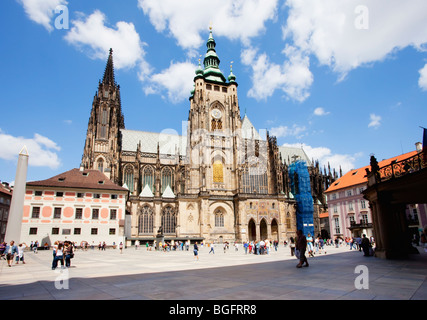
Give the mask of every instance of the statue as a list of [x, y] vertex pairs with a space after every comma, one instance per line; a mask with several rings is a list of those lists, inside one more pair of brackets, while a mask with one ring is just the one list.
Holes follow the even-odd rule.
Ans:
[[160, 226], [157, 233], [157, 236], [163, 236], [163, 228], [164, 227]]

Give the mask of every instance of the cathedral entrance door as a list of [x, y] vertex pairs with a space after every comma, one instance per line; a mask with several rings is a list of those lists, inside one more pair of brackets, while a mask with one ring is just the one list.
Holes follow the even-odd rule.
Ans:
[[252, 218], [249, 222], [248, 227], [248, 233], [249, 241], [256, 241], [256, 227], [255, 223], [253, 219]]
[[266, 219], [262, 219], [260, 225], [260, 240], [264, 240], [268, 238], [268, 233], [267, 224], [265, 220]]
[[276, 219], [273, 219], [272, 223], [271, 224], [271, 235], [272, 239], [270, 240], [274, 241], [278, 241], [279, 240], [278, 233], [278, 224]]

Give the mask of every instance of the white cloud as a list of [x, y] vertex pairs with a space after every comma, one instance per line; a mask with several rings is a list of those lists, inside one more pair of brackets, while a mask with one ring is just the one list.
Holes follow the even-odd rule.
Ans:
[[146, 94], [157, 94], [166, 90], [168, 99], [173, 103], [177, 103], [189, 98], [193, 85], [193, 79], [195, 75], [196, 66], [189, 62], [183, 62], [181, 63], [171, 63], [168, 69], [164, 70], [159, 73], [151, 75], [144, 89]]
[[90, 47], [89, 54], [92, 58], [105, 60], [110, 48], [113, 48], [114, 54], [114, 64], [117, 69], [124, 68], [132, 68], [139, 65], [141, 74], [140, 77], [149, 71], [150, 67], [144, 59], [145, 52], [143, 49], [144, 44], [141, 40], [139, 35], [135, 29], [134, 24], [121, 21], [116, 23], [115, 28], [111, 28], [106, 25], [106, 16], [100, 11], [95, 9], [95, 12], [88, 17], [82, 16], [80, 20], [76, 20], [72, 21], [73, 26], [65, 37], [66, 41], [73, 45], [83, 48]]
[[315, 109], [313, 113], [316, 116], [324, 116], [330, 114], [330, 112], [326, 112], [322, 107], [319, 107]]
[[39, 167], [48, 167], [52, 169], [57, 169], [61, 163], [57, 153], [61, 148], [53, 141], [48, 138], [36, 133], [33, 138], [15, 137], [5, 133], [0, 130], [0, 159], [13, 160], [17, 159], [19, 153], [23, 146], [26, 145], [29, 155], [29, 165]]
[[309, 96], [308, 90], [313, 82], [313, 76], [309, 68], [309, 57], [303, 57], [292, 47], [288, 46], [284, 51], [288, 59], [281, 65], [269, 61], [268, 54], [264, 53], [257, 55], [257, 50], [251, 47], [243, 50], [241, 54], [242, 63], [248, 66], [252, 69], [251, 75], [253, 86], [248, 92], [248, 96], [260, 100], [265, 99], [272, 96], [276, 90], [282, 90], [289, 98], [302, 102]]
[[276, 138], [293, 136], [297, 138], [301, 138], [304, 136], [307, 129], [305, 126], [299, 126], [295, 124], [291, 127], [286, 126], [282, 126], [271, 128], [270, 133], [273, 136], [278, 137]]
[[[283, 38], [300, 52], [301, 57], [315, 57], [320, 65], [325, 65], [338, 74], [338, 80], [343, 80], [351, 70], [364, 66], [369, 66], [378, 61], [382, 61], [402, 49], [411, 46], [423, 52], [427, 43], [427, 15], [427, 0], [410, 0], [406, 1], [396, 0], [369, 0], [362, 3], [358, 0], [322, 0], [287, 0], [288, 17], [283, 28]], [[422, 89], [426, 85], [424, 81], [427, 70], [422, 69], [419, 85]]]
[[43, 26], [50, 32], [54, 29], [51, 24], [51, 20], [54, 15], [56, 8], [61, 5], [66, 5], [69, 3], [64, 0], [18, 0], [23, 6], [26, 13], [31, 20]]
[[230, 39], [239, 39], [244, 42], [248, 42], [250, 38], [260, 35], [265, 29], [265, 21], [276, 19], [276, 13], [278, 0], [237, 0], [233, 1], [225, 0], [210, 1], [206, 0], [189, 0], [185, 1], [167, 0], [138, 0], [138, 5], [149, 18], [151, 22], [158, 32], [163, 32], [167, 31], [177, 41], [178, 45], [185, 49], [192, 50], [198, 48], [202, 44], [203, 40], [199, 33], [206, 32], [211, 22], [216, 35], [226, 37]]
[[303, 148], [307, 155], [309, 159], [318, 160], [321, 168], [324, 166], [327, 168], [329, 163], [332, 171], [333, 167], [338, 174], [340, 166], [344, 174], [350, 170], [355, 168], [355, 163], [357, 158], [363, 154], [357, 153], [353, 155], [349, 154], [336, 154], [332, 152], [332, 150], [326, 147], [314, 147], [304, 144], [296, 143], [298, 144], [283, 144], [283, 146]]
[[427, 91], [427, 63], [423, 68], [419, 70], [420, 77], [419, 78], [418, 84], [420, 88], [424, 91]]
[[376, 115], [374, 114], [370, 114], [370, 122], [368, 126], [369, 127], [378, 128], [381, 124], [381, 120], [382, 120], [381, 116]]

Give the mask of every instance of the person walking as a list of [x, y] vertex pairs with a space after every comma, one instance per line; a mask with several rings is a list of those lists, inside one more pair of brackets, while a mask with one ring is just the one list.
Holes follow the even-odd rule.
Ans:
[[38, 253], [38, 248], [39, 244], [38, 241], [35, 241], [34, 245], [32, 249], [33, 249], [33, 253]]
[[7, 246], [5, 242], [1, 242], [0, 245], [0, 259], [3, 258], [6, 260], [5, 253], [6, 246]]
[[307, 242], [307, 246], [309, 257], [314, 257], [313, 250], [313, 238], [309, 232], [306, 238]]
[[212, 242], [210, 245], [210, 249], [209, 254], [212, 252], [214, 255], [215, 253], [214, 249], [214, 245]]
[[73, 247], [69, 241], [65, 242], [64, 252], [65, 258], [65, 265], [67, 268], [71, 267], [71, 260], [74, 256]]
[[4, 253], [5, 253], [7, 262], [9, 267], [11, 267], [13, 260], [14, 256], [18, 253], [18, 249], [13, 240], [12, 240], [9, 245], [6, 246]]
[[248, 242], [244, 242], [243, 246], [245, 251], [245, 254], [247, 254], [249, 245]]
[[[298, 230], [297, 233], [296, 249], [298, 249], [300, 253], [300, 261], [298, 265], [295, 267], [300, 268], [303, 266], [305, 267], [309, 267], [309, 265], [307, 259], [305, 255], [305, 252], [307, 248], [307, 240], [302, 231], [303, 230]], [[305, 265], [302, 264], [306, 263], [305, 264]]]
[[370, 251], [371, 245], [369, 239], [369, 237], [368, 239], [364, 233], [362, 236], [361, 245], [361, 247], [364, 253], [364, 256], [370, 256]]
[[289, 247], [290, 247], [291, 256], [294, 256], [295, 250], [295, 241], [293, 237], [290, 237], [290, 243]]
[[194, 259], [198, 261], [199, 260], [198, 251], [198, 242], [195, 242], [193, 251], [194, 255]]
[[123, 252], [123, 244], [121, 241], [119, 245], [120, 253], [121, 255]]
[[26, 243], [20, 243], [18, 247], [18, 253], [16, 257], [16, 264], [20, 263], [18, 262], [20, 261], [24, 264], [25, 264], [24, 257], [24, 250], [27, 246]]
[[57, 247], [55, 248], [54, 249], [54, 256], [52, 264], [52, 270], [54, 270], [57, 268], [58, 262], [59, 260], [61, 263], [61, 268], [64, 268], [64, 256], [63, 249], [64, 247], [62, 243], [59, 243]]

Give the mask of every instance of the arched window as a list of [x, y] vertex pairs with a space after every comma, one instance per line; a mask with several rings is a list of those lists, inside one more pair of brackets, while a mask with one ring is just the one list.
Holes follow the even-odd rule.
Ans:
[[131, 166], [127, 166], [125, 170], [124, 178], [124, 182], [128, 187], [129, 191], [132, 192], [134, 191], [134, 171], [132, 167]]
[[286, 227], [289, 229], [291, 229], [291, 217], [289, 212], [287, 212], [286, 219]]
[[105, 171], [104, 170], [104, 162], [102, 158], [100, 158], [97, 162], [98, 170], [101, 172]]
[[108, 117], [108, 113], [106, 108], [103, 108], [101, 114], [101, 130], [100, 134], [101, 138], [108, 138], [107, 133]]
[[163, 209], [162, 214], [161, 220], [161, 224], [163, 228], [163, 232], [166, 234], [175, 233], [176, 227], [176, 216], [173, 208], [168, 206]]
[[154, 192], [154, 171], [152, 167], [150, 166], [146, 166], [143, 171], [143, 181], [142, 188], [145, 188], [146, 185], [148, 185], [151, 191]]
[[161, 180], [161, 187], [162, 193], [164, 192], [167, 186], [169, 186], [174, 192], [174, 176], [173, 172], [169, 167], [165, 167], [162, 171]]
[[152, 234], [153, 232], [153, 221], [154, 217], [152, 208], [150, 206], [146, 205], [140, 210], [140, 211], [138, 219], [138, 233], [141, 234]]
[[222, 128], [223, 128], [221, 119], [212, 119], [211, 124], [211, 130], [213, 131], [218, 130], [222, 130]]
[[221, 209], [217, 209], [215, 212], [215, 227], [224, 227], [224, 214], [222, 210]]
[[216, 160], [213, 165], [213, 182], [216, 183], [223, 183], [223, 164], [221, 160]]

